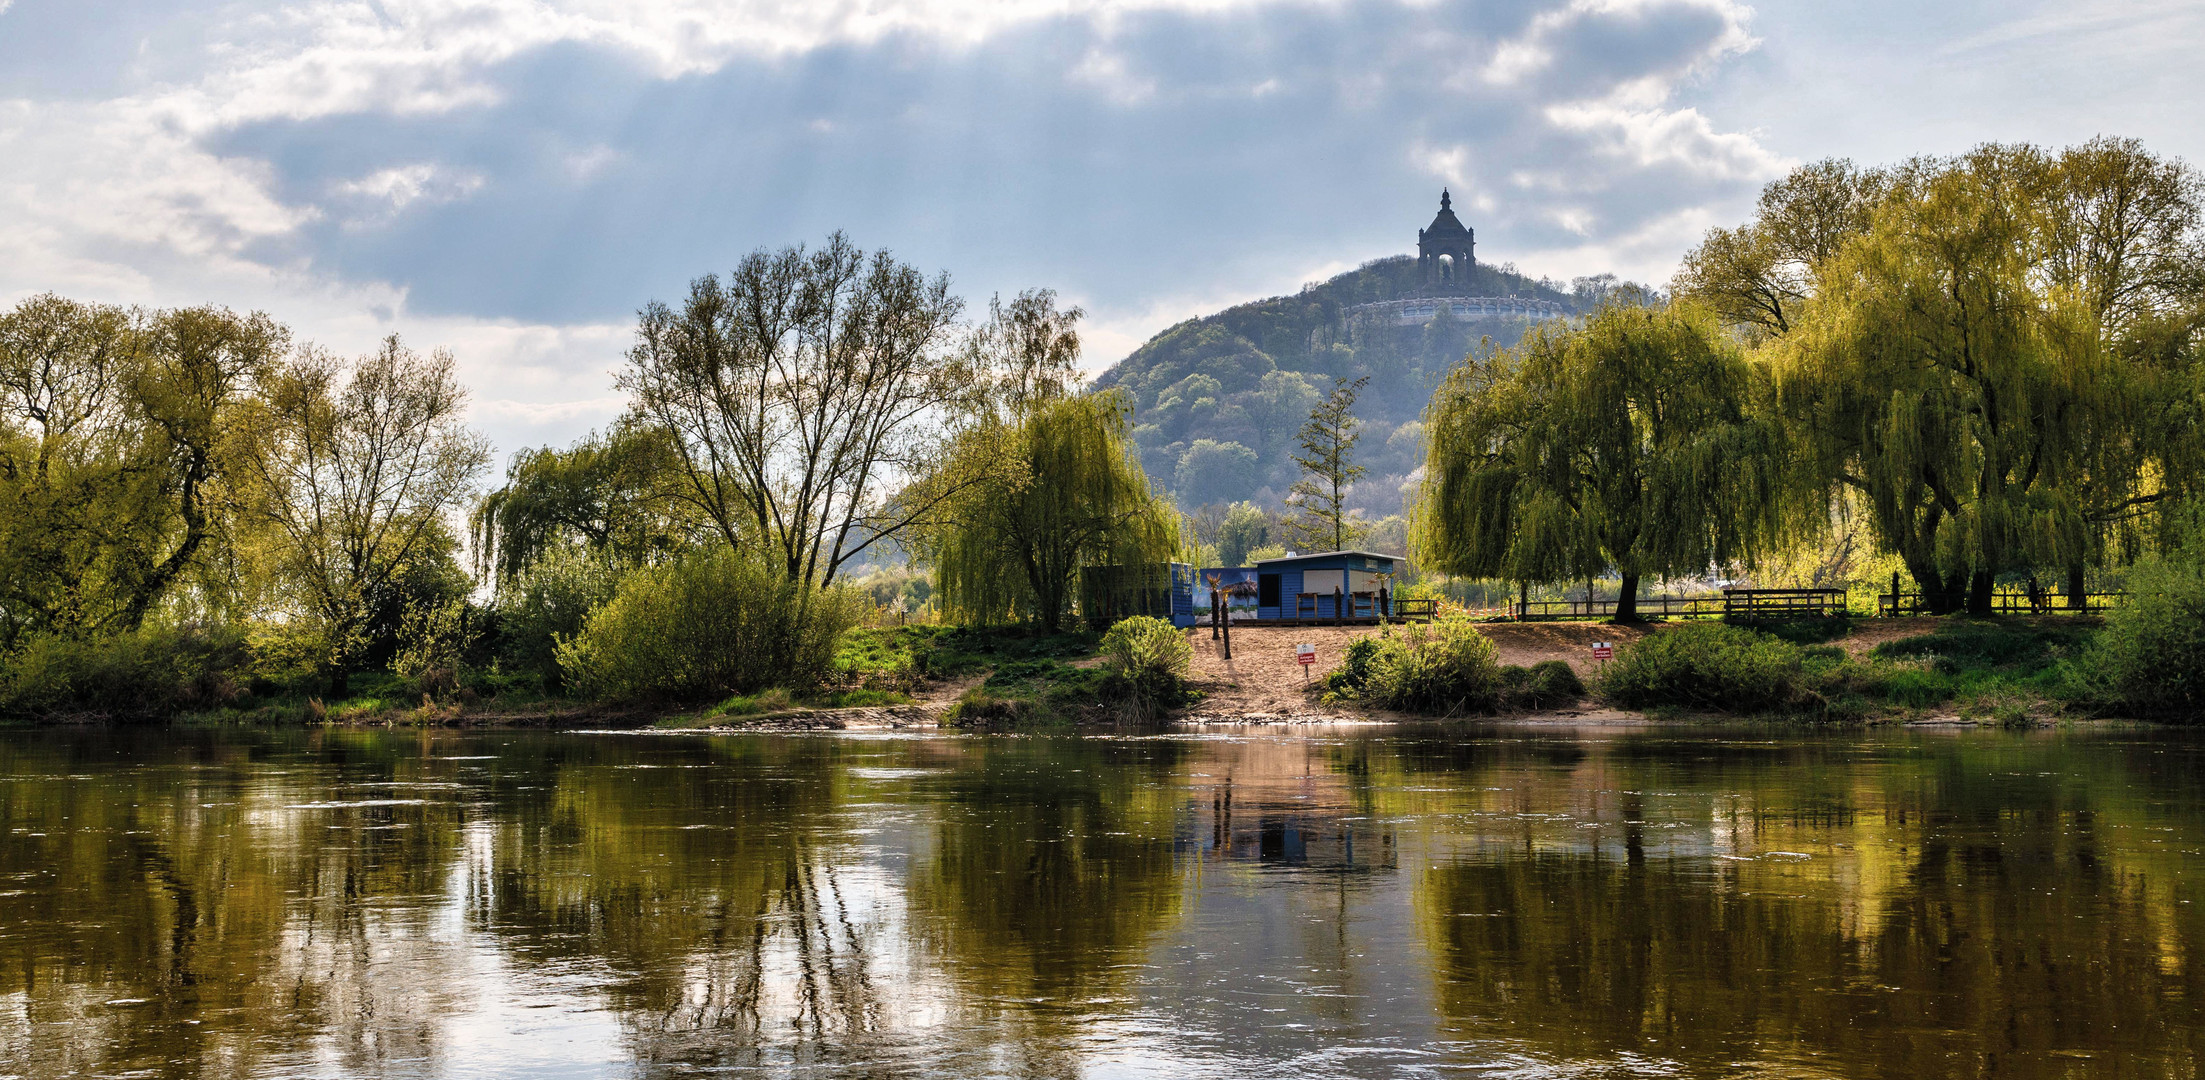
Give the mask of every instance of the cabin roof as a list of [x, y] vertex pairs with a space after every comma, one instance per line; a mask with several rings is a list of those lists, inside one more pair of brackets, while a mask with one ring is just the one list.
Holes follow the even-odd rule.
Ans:
[[1406, 561], [1403, 556], [1352, 549], [1344, 550], [1291, 555], [1277, 558], [1256, 561], [1256, 567], [1274, 564], [1356, 556], [1398, 562]]

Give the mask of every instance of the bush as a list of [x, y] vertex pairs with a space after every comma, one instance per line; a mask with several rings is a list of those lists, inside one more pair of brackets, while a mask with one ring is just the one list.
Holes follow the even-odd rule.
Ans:
[[1353, 699], [1363, 696], [1367, 692], [1387, 640], [1376, 637], [1362, 637], [1351, 640], [1348, 645], [1340, 665], [1325, 677], [1325, 686], [1329, 696], [1345, 699]]
[[1118, 621], [1102, 638], [1100, 649], [1112, 677], [1104, 692], [1119, 699], [1126, 719], [1144, 723], [1184, 704], [1187, 696], [1185, 681], [1193, 650], [1183, 633], [1166, 620], [1144, 615]]
[[1598, 682], [1601, 692], [1611, 702], [1621, 707], [1638, 708], [1667, 705], [1719, 712], [1762, 712], [1799, 704], [1804, 693], [1801, 649], [1750, 629], [1716, 623], [1692, 623], [1648, 635], [1619, 649]]
[[558, 642], [578, 637], [591, 614], [613, 597], [620, 580], [619, 573], [588, 552], [561, 549], [546, 556], [501, 585], [497, 606], [496, 658], [502, 670], [536, 676], [545, 692], [558, 693], [564, 688], [557, 652]]
[[91, 640], [49, 636], [32, 637], [0, 661], [0, 715], [42, 719], [73, 716], [144, 719], [166, 717], [181, 711], [225, 707], [244, 697], [251, 678], [252, 651], [241, 631], [227, 627], [157, 627]]
[[966, 692], [946, 713], [943, 722], [950, 726], [995, 731], [1010, 731], [1031, 727], [1041, 711], [1034, 701], [1023, 698], [998, 696], [979, 687]]
[[[1492, 642], [1476, 630], [1467, 616], [1447, 616], [1428, 626], [1408, 626], [1399, 637], [1361, 638], [1351, 642], [1339, 668], [1326, 677], [1328, 690], [1333, 697], [1359, 699], [1378, 706], [1401, 711], [1439, 715], [1492, 708], [1499, 700], [1503, 677]], [[1531, 674], [1520, 669], [1527, 684]]]
[[2205, 715], [2205, 559], [2179, 556], [2147, 560], [2131, 569], [2127, 602], [2109, 611], [2103, 630], [2084, 652], [2076, 674], [2077, 690], [2099, 710], [2191, 719]]
[[813, 589], [788, 581], [760, 562], [723, 551], [694, 554], [676, 563], [633, 571], [622, 578], [612, 598], [590, 616], [578, 635], [557, 645], [558, 662], [568, 684], [581, 695], [620, 700], [695, 700], [745, 694], [775, 686], [809, 690], [826, 682], [839, 636], [858, 622], [866, 604], [861, 596], [844, 588]]
[[1559, 660], [1545, 660], [1529, 668], [1512, 665], [1499, 668], [1499, 696], [1501, 705], [1511, 708], [1538, 710], [1573, 704], [1585, 695], [1585, 686], [1567, 662]]

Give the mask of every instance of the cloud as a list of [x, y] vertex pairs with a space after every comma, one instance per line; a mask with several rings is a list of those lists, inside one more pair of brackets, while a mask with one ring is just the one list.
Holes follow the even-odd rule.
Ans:
[[758, 246], [817, 240], [836, 227], [928, 268], [951, 268], [968, 296], [1048, 284], [1094, 312], [1093, 350], [1120, 353], [1164, 320], [1298, 285], [1320, 269], [1408, 249], [1442, 184], [1451, 184], [1494, 260], [1661, 277], [1674, 257], [1631, 240], [1714, 203], [1740, 201], [1785, 160], [1679, 98], [1754, 46], [1746, 12], [1728, 0], [1010, 0], [839, 0], [816, 3], [571, 0], [317, 0], [287, 5], [201, 1], [143, 11], [131, 30], [77, 24], [70, 54], [56, 59], [0, 40], [0, 295], [58, 288], [100, 298], [260, 306], [351, 349], [397, 327], [421, 344], [449, 344], [500, 392], [478, 408], [516, 434], [597, 416], [633, 310]]

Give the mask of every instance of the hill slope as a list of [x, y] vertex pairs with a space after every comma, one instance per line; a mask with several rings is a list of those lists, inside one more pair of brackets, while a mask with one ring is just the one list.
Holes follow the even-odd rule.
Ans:
[[[1418, 297], [1421, 283], [1415, 258], [1400, 255], [1371, 262], [1297, 293], [1244, 304], [1168, 328], [1097, 378], [1095, 387], [1123, 389], [1134, 407], [1135, 435], [1146, 471], [1186, 508], [1245, 498], [1274, 509], [1297, 473], [1291, 459], [1296, 433], [1321, 392], [1330, 392], [1334, 378], [1370, 377], [1355, 410], [1364, 425], [1357, 461], [1369, 470], [1350, 504], [1375, 518], [1399, 511], [1401, 486], [1422, 461], [1421, 414], [1439, 380], [1484, 337], [1500, 348], [1515, 344], [1531, 321], [1524, 317], [1437, 318], [1404, 324], [1390, 313], [1352, 311], [1356, 305]], [[1569, 292], [1503, 268], [1478, 264], [1466, 285], [1470, 296], [1514, 296], [1580, 311], [1609, 279], [1583, 279]]]

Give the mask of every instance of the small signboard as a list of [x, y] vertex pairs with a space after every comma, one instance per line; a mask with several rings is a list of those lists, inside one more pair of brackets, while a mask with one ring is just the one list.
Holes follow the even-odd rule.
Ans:
[[1613, 647], [1611, 642], [1596, 642], [1593, 646], [1593, 655], [1595, 659], [1604, 662], [1612, 658], [1613, 654]]
[[1297, 662], [1305, 667], [1313, 665], [1316, 659], [1316, 646], [1312, 643], [1305, 643], [1296, 645], [1297, 653]]

